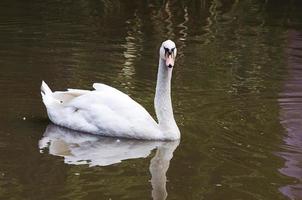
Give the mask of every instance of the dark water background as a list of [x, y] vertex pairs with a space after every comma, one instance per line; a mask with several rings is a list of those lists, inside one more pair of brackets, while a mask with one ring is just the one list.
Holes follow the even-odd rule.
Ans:
[[[192, 0], [176, 1], [144, 0], [138, 1], [122, 0], [68, 0], [64, 1], [58, 0], [1, 0], [0, 5], [0, 110], [0, 199], [187, 199], [272, 199], [302, 199], [302, 2], [297, 0], [286, 1], [280, 0]], [[77, 88], [90, 89], [93, 82], [102, 82], [113, 86], [130, 95], [154, 115], [153, 102], [158, 60], [158, 49], [161, 42], [169, 37], [178, 45], [178, 55], [172, 83], [174, 113], [182, 134], [180, 143], [165, 143], [116, 140], [81, 134], [50, 125], [39, 92], [41, 80], [45, 80], [54, 89]]]

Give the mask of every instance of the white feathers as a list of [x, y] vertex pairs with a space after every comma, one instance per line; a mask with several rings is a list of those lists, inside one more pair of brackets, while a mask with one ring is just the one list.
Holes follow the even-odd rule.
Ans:
[[[41, 91], [43, 101], [46, 107], [49, 118], [53, 123], [75, 130], [107, 136], [118, 137], [153, 140], [174, 140], [179, 139], [180, 133], [173, 116], [172, 104], [170, 94], [170, 84], [172, 73], [172, 69], [166, 69], [165, 63], [161, 58], [158, 74], [158, 79], [155, 99], [157, 99], [155, 106], [159, 124], [155, 121], [145, 109], [126, 94], [116, 89], [104, 84], [94, 83], [92, 87], [96, 90], [91, 91], [87, 90], [71, 89], [64, 91], [52, 92], [45, 82], [42, 82]], [[171, 45], [172, 41], [167, 43]]]

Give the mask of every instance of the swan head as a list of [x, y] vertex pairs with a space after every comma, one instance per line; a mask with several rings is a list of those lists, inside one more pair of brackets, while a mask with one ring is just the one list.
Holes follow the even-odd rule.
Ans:
[[174, 42], [170, 40], [167, 40], [163, 42], [160, 48], [160, 58], [164, 60], [167, 67], [172, 68], [174, 67], [175, 57], [176, 59], [177, 51], [176, 46]]

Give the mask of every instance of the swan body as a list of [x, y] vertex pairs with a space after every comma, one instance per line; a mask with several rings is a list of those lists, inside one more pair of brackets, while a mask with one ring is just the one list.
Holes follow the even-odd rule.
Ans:
[[180, 138], [180, 132], [174, 119], [170, 93], [171, 88], [170, 83], [172, 75], [172, 71], [176, 54], [176, 48], [174, 42], [168, 40], [162, 43], [160, 50], [160, 54], [158, 75], [155, 98], [155, 109], [159, 124], [158, 124], [143, 107], [126, 94], [114, 88], [104, 84], [96, 83], [93, 84], [94, 91], [89, 90], [69, 89], [66, 91], [60, 91], [52, 92], [46, 83], [42, 80], [41, 90], [42, 98], [47, 110], [48, 117], [55, 124], [75, 130], [106, 136], [152, 140], [176, 140]]

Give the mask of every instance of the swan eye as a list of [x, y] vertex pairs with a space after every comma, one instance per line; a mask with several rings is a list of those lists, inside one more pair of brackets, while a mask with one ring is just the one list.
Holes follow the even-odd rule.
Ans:
[[164, 47], [165, 53], [165, 55], [171, 55], [174, 51], [175, 47], [170, 50], [169, 48]]

